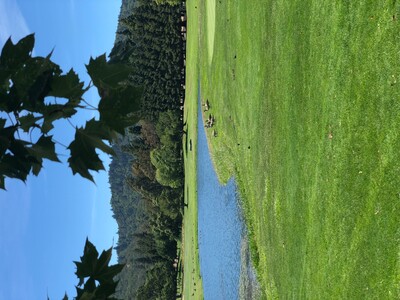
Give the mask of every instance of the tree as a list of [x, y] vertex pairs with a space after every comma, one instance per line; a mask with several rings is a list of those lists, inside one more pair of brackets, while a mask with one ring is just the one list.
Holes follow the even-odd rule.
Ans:
[[160, 184], [174, 188], [182, 187], [182, 178], [183, 172], [181, 156], [181, 151], [179, 145], [179, 140], [181, 137], [179, 130], [180, 123], [178, 114], [171, 110], [161, 112], [156, 127], [157, 134], [159, 135], [161, 145], [151, 151], [150, 155], [152, 164], [156, 167], [156, 179]]
[[34, 35], [30, 34], [15, 44], [9, 38], [2, 49], [0, 60], [0, 188], [5, 189], [5, 178], [15, 178], [26, 182], [28, 174], [39, 175], [44, 159], [60, 162], [55, 150], [55, 140], [52, 134], [53, 125], [54, 121], [63, 119], [69, 122], [70, 118], [80, 109], [94, 109], [82, 98], [84, 93], [94, 85], [97, 89], [101, 98], [97, 109], [100, 116], [98, 120], [94, 119], [87, 121], [85, 127], [76, 128], [75, 138], [67, 148], [70, 152], [68, 162], [73, 174], [77, 173], [93, 182], [93, 178], [89, 171], [98, 171], [104, 169], [103, 164], [95, 150], [98, 149], [113, 156], [114, 151], [106, 142], [110, 142], [115, 139], [118, 133], [124, 134], [125, 128], [136, 123], [139, 119], [134, 113], [140, 109], [140, 98], [142, 94], [142, 89], [129, 84], [127, 79], [132, 72], [131, 67], [125, 64], [108, 63], [104, 54], [91, 60], [86, 67], [92, 81], [86, 88], [72, 68], [68, 73], [63, 73], [60, 66], [51, 61], [51, 53], [46, 57], [32, 57], [34, 42]]
[[181, 4], [183, 2], [180, 0], [154, 0], [155, 2], [156, 3], [160, 5], [161, 4], [167, 4], [172, 5], [172, 6]]

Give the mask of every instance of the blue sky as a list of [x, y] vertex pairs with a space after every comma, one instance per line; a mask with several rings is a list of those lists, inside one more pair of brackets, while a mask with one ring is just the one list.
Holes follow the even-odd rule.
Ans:
[[[26, 184], [10, 180], [6, 181], [7, 191], [0, 191], [0, 300], [45, 299], [49, 295], [50, 299], [61, 299], [66, 290], [70, 297], [75, 296], [74, 286], [77, 282], [73, 260], [79, 260], [87, 236], [99, 249], [107, 249], [117, 242], [117, 226], [112, 216], [110, 204], [110, 194], [107, 173], [101, 172], [95, 175], [96, 185], [78, 176], [73, 176], [66, 163], [58, 164], [46, 161], [43, 172], [37, 177], [30, 176]], [[95, 57], [111, 50], [114, 41], [121, 0], [0, 0], [0, 47], [10, 35], [14, 43], [27, 34], [34, 32], [36, 40], [34, 54], [44, 56], [54, 48], [52, 59], [66, 72], [72, 67], [88, 83], [85, 66], [91, 56]], [[56, 123], [55, 137], [61, 142], [68, 144], [74, 133], [72, 125]], [[79, 114], [74, 121], [77, 126], [93, 116], [91, 111]], [[83, 97], [92, 103], [98, 101], [97, 91], [93, 89]], [[57, 150], [65, 163], [68, 152], [59, 145]], [[109, 157], [102, 156], [104, 160], [109, 164]]]

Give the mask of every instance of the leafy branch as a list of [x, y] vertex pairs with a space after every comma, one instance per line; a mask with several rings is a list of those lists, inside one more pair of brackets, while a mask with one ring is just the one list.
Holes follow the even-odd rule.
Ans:
[[[102, 252], [100, 256], [95, 246], [87, 239], [84, 248], [83, 256], [80, 257], [81, 261], [75, 261], [76, 269], [75, 273], [78, 277], [79, 281], [76, 287], [77, 296], [73, 299], [78, 300], [118, 300], [117, 298], [111, 297], [115, 294], [118, 281], [114, 281], [115, 276], [121, 272], [124, 266], [123, 264], [109, 265], [112, 255], [112, 247], [107, 250]], [[62, 300], [69, 300], [67, 294], [65, 294]], [[50, 300], [49, 297], [46, 298]]]
[[[72, 68], [64, 74], [59, 65], [51, 61], [51, 53], [45, 57], [33, 57], [34, 35], [30, 34], [15, 44], [9, 38], [2, 49], [0, 60], [0, 114], [8, 115], [8, 120], [0, 117], [0, 188], [5, 190], [5, 178], [15, 178], [25, 182], [29, 174], [38, 175], [42, 167], [43, 159], [59, 162], [58, 156], [55, 151], [55, 140], [52, 134], [55, 120], [64, 120], [69, 121], [81, 109], [99, 110], [99, 120], [93, 119], [87, 122], [85, 127], [76, 128], [75, 138], [67, 147], [70, 151], [68, 162], [73, 174], [77, 173], [86, 178], [93, 181], [90, 171], [97, 171], [105, 169], [95, 149], [100, 150], [110, 155], [114, 154], [111, 148], [106, 144], [116, 138], [117, 133], [123, 134], [126, 127], [134, 124], [139, 120], [135, 114], [140, 108], [140, 100], [142, 93], [142, 89], [128, 84], [128, 77], [132, 71], [129, 66], [121, 64], [112, 64], [107, 62], [105, 54], [90, 60], [86, 67], [92, 82], [86, 88]], [[101, 98], [97, 108], [85, 101], [83, 96], [93, 84], [96, 87]], [[41, 131], [36, 141], [32, 141], [32, 132], [35, 128]], [[22, 132], [29, 133], [29, 139], [22, 139]], [[66, 99], [63, 104], [56, 102], [58, 98]], [[81, 101], [87, 106], [81, 105]]]

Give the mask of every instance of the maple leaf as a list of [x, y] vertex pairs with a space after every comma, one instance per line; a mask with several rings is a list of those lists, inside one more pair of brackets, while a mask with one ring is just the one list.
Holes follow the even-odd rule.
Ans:
[[83, 177], [93, 181], [93, 177], [89, 172], [89, 170], [97, 171], [104, 170], [104, 166], [95, 149], [99, 149], [108, 154], [113, 155], [115, 154], [112, 148], [104, 142], [104, 140], [111, 141], [116, 138], [116, 133], [109, 128], [104, 122], [98, 121], [93, 118], [87, 122], [85, 128], [76, 128], [75, 138], [68, 147], [71, 153], [68, 163], [74, 174], [78, 173]]

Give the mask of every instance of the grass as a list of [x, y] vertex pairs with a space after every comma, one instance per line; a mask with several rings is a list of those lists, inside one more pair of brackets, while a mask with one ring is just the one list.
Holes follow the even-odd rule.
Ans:
[[[183, 265], [183, 281], [182, 294], [184, 299], [203, 299], [203, 291], [200, 273], [198, 249], [197, 212], [197, 167], [196, 163], [197, 147], [197, 106], [198, 84], [198, 77], [197, 58], [199, 54], [199, 48], [198, 46], [199, 38], [196, 30], [198, 22], [198, 16], [194, 8], [198, 5], [197, 1], [187, 1], [187, 28], [188, 32], [186, 60], [187, 69], [186, 72], [186, 92], [185, 99], [184, 120], [187, 134], [183, 138], [184, 161], [185, 175], [184, 198], [187, 205], [184, 210], [183, 227], [183, 239], [182, 243], [183, 253], [182, 257]], [[190, 140], [192, 144], [192, 149], [190, 149]]]
[[[252, 255], [265, 296], [270, 298], [319, 299], [400, 299], [400, 33], [400, 4], [395, 1], [345, 1], [309, 0], [274, 1], [270, 0], [230, 1], [194, 1], [188, 0], [187, 103], [185, 107], [189, 127], [188, 137], [195, 143], [196, 130], [197, 84], [200, 77], [202, 95], [210, 100], [211, 112], [216, 118], [217, 137], [209, 135], [214, 163], [221, 181], [226, 182], [230, 176], [235, 176], [242, 197], [251, 243]], [[189, 205], [189, 210], [185, 215], [185, 254], [194, 262], [185, 262], [185, 288], [194, 287], [186, 273], [186, 263], [198, 274], [196, 210]], [[186, 197], [195, 204], [195, 152], [185, 153]], [[193, 238], [193, 244], [188, 245], [188, 238]]]

